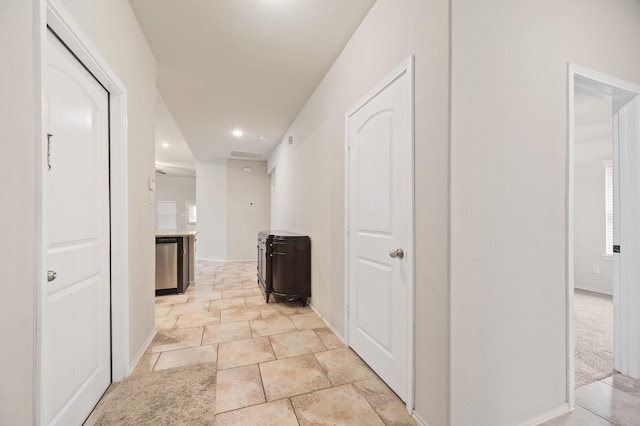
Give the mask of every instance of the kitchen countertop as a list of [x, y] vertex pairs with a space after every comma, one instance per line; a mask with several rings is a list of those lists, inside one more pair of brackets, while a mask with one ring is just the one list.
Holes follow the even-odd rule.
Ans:
[[197, 231], [178, 231], [162, 230], [158, 230], [160, 231], [156, 231], [155, 236], [158, 237], [174, 237], [195, 236], [197, 233]]

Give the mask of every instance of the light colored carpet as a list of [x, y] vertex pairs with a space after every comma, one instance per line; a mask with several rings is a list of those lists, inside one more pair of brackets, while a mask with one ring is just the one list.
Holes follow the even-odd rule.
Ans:
[[578, 388], [607, 377], [614, 373], [613, 343], [613, 307], [612, 296], [583, 290], [575, 289], [574, 296], [575, 359], [575, 387]]
[[158, 426], [171, 425], [213, 425], [215, 410], [216, 364], [211, 362], [189, 366], [142, 373], [131, 376], [106, 395], [96, 408], [97, 420], [93, 424], [99, 426], [135, 426], [150, 425]]

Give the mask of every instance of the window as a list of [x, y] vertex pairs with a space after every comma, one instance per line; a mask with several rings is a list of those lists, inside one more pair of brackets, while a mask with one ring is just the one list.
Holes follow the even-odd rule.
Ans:
[[194, 204], [187, 204], [187, 223], [190, 224], [196, 224], [197, 219], [196, 212], [196, 205]]
[[157, 201], [157, 229], [162, 230], [177, 230], [177, 201]]
[[613, 169], [612, 160], [604, 161], [605, 187], [605, 255], [609, 256], [613, 256], [613, 182]]

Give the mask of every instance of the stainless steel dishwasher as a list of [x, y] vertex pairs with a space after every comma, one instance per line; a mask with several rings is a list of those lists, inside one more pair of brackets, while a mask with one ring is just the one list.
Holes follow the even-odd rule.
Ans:
[[156, 257], [155, 290], [162, 290], [177, 289], [178, 285], [178, 239], [173, 237], [160, 237], [156, 239]]

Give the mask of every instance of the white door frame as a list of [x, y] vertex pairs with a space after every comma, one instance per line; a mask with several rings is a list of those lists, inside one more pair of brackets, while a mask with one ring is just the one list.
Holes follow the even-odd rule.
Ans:
[[62, 3], [58, 0], [34, 0], [35, 54], [34, 64], [35, 80], [36, 128], [37, 203], [36, 224], [37, 267], [35, 299], [36, 331], [35, 416], [36, 424], [41, 424], [43, 411], [41, 378], [42, 354], [40, 329], [42, 319], [43, 287], [47, 282], [44, 260], [46, 255], [46, 230], [43, 225], [46, 214], [43, 210], [44, 171], [46, 166], [46, 131], [44, 123], [45, 111], [46, 36], [48, 25], [71, 50], [82, 63], [101, 83], [110, 93], [109, 113], [110, 117], [110, 207], [111, 229], [111, 377], [113, 382], [122, 381], [129, 373], [129, 294], [128, 271], [128, 216], [127, 129], [127, 92], [126, 88]]
[[[625, 213], [620, 219], [620, 209], [616, 209], [614, 224], [614, 244], [620, 244], [625, 261], [623, 265], [620, 255], [614, 254], [615, 269], [614, 280], [614, 344], [615, 368], [625, 374], [637, 377], [640, 375], [640, 267], [640, 224], [638, 220], [629, 220], [630, 217], [640, 217], [640, 86], [574, 64], [568, 63], [568, 93], [567, 200], [566, 262], [567, 340], [567, 401], [572, 409], [575, 403], [574, 294], [574, 195], [575, 191], [574, 174], [574, 91], [577, 85], [591, 89], [596, 93], [612, 94], [623, 92], [628, 101], [623, 109], [614, 113], [614, 151], [613, 155], [615, 191], [621, 196], [616, 198], [616, 205], [621, 200], [633, 200], [624, 206]], [[621, 163], [625, 164], [625, 176], [619, 176]], [[614, 99], [614, 112], [618, 109]], [[619, 229], [625, 230], [621, 236]], [[625, 183], [622, 187], [620, 178]]]
[[414, 181], [414, 76], [414, 54], [405, 60], [353, 106], [345, 115], [345, 144], [344, 148], [345, 164], [345, 270], [344, 278], [345, 282], [344, 332], [345, 342], [349, 347], [349, 317], [348, 313], [350, 282], [350, 252], [349, 229], [350, 207], [350, 166], [348, 117], [372, 99], [405, 72], [409, 78], [409, 119], [410, 157], [407, 163], [407, 168], [411, 177], [408, 190], [410, 207], [407, 212], [406, 220], [409, 225], [408, 233], [409, 237], [408, 252], [412, 254], [403, 259], [407, 265], [407, 281], [409, 290], [408, 317], [408, 359], [408, 383], [406, 409], [412, 414], [414, 406], [414, 346], [415, 324], [414, 317], [415, 289], [414, 274], [415, 268], [415, 251], [414, 234], [415, 230], [414, 213], [415, 188]]

